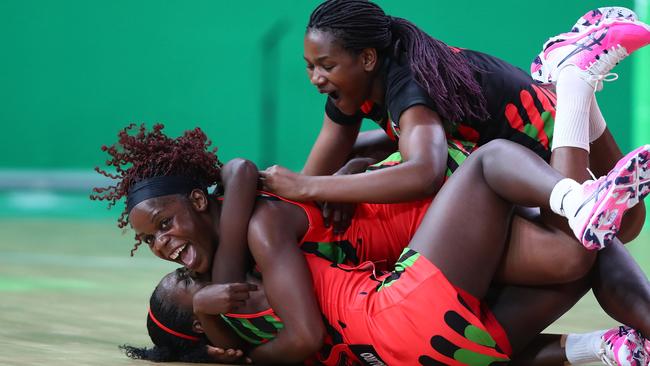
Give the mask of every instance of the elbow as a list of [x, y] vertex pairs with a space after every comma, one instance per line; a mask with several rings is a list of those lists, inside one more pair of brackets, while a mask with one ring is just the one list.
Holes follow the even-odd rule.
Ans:
[[257, 179], [258, 175], [258, 169], [256, 165], [252, 161], [245, 159], [240, 158], [236, 158], [229, 161], [222, 169], [222, 174], [224, 178], [229, 177], [242, 177], [254, 179]]
[[240, 158], [236, 158], [229, 162], [229, 164], [232, 163], [232, 168], [234, 172], [239, 173], [257, 174], [258, 170], [256, 165], [252, 161], [245, 159]]
[[417, 177], [413, 181], [414, 183], [413, 192], [416, 193], [419, 198], [423, 198], [429, 196], [435, 195], [441, 187], [444, 181], [444, 174], [437, 174], [435, 170], [427, 167], [419, 170]]

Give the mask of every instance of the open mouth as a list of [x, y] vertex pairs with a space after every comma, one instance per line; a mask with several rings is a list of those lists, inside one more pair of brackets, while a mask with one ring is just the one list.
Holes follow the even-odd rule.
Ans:
[[337, 91], [333, 91], [327, 94], [332, 100], [336, 101], [338, 100], [340, 96], [338, 92]]
[[169, 256], [171, 260], [173, 260], [175, 261], [185, 249], [187, 246], [187, 244], [184, 244], [178, 248]]

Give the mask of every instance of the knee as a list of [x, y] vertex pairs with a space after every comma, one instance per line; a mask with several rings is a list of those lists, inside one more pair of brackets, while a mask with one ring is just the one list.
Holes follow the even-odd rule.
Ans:
[[621, 229], [617, 236], [623, 243], [627, 243], [637, 238], [641, 231], [644, 225], [646, 218], [646, 211], [645, 207], [644, 202], [640, 202], [639, 204], [627, 212], [624, 217], [622, 222]]
[[521, 153], [516, 149], [520, 149], [522, 147], [517, 144], [508, 140], [502, 139], [496, 139], [490, 141], [482, 146], [475, 152], [470, 155], [470, 157], [474, 156], [474, 157], [483, 161], [492, 159], [498, 161], [502, 161], [503, 156], [508, 156], [515, 155]]
[[597, 251], [588, 251], [576, 244], [575, 249], [571, 249], [571, 253], [566, 253], [559, 262], [555, 269], [554, 274], [558, 283], [565, 283], [578, 280], [587, 276], [593, 267], [597, 257]]

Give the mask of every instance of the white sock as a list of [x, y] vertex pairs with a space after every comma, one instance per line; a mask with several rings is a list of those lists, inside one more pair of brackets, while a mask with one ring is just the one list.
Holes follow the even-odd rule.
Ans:
[[[553, 188], [549, 200], [549, 204], [552, 211], [557, 214], [566, 217], [572, 217], [575, 213], [582, 197], [582, 194], [576, 195], [575, 193], [580, 191], [581, 185], [573, 179], [568, 178], [564, 178], [557, 183]], [[579, 197], [579, 199], [575, 198]]]
[[561, 147], [576, 147], [589, 151], [589, 116], [594, 93], [593, 88], [579, 76], [582, 71], [575, 66], [571, 65], [564, 68], [559, 72], [556, 90], [557, 94], [556, 115], [553, 136], [552, 150]]
[[606, 127], [606, 123], [597, 102], [595, 96], [592, 100], [589, 115], [589, 141], [590, 143], [594, 141], [600, 137], [604, 132]]
[[579, 334], [568, 334], [566, 338], [565, 349], [567, 359], [570, 364], [577, 365], [601, 361], [598, 353], [599, 353], [602, 341], [602, 335], [606, 332], [605, 330], [595, 331], [595, 332]]

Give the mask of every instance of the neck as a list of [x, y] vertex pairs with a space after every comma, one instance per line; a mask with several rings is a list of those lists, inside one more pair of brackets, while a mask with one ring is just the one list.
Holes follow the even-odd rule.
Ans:
[[217, 238], [220, 237], [220, 224], [222, 205], [222, 201], [217, 200], [211, 198], [209, 206], [209, 213], [210, 227], [212, 227], [213, 233]]
[[380, 105], [384, 105], [385, 100], [386, 86], [386, 79], [387, 71], [385, 66], [386, 62], [385, 59], [377, 68], [375, 71], [375, 75], [372, 79], [370, 87], [370, 92], [369, 99], [373, 101], [376, 104]]

